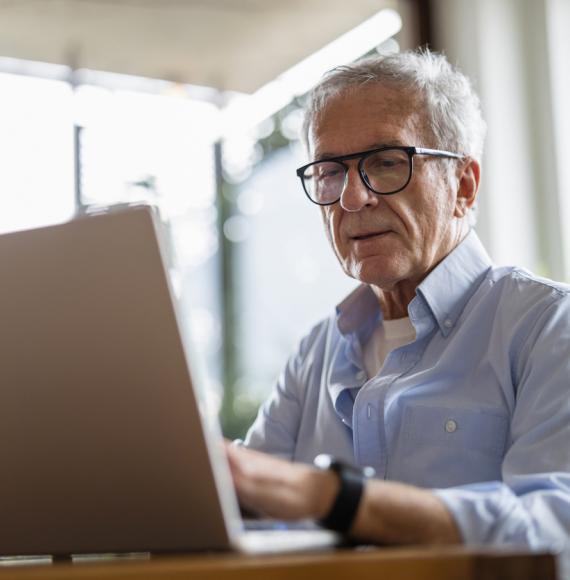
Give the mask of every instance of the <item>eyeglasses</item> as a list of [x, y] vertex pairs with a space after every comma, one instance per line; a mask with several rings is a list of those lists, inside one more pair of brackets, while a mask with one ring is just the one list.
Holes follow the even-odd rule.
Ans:
[[305, 193], [312, 202], [319, 205], [330, 205], [339, 201], [346, 186], [349, 166], [343, 162], [354, 159], [359, 159], [358, 166], [358, 172], [365, 186], [374, 193], [384, 195], [392, 195], [404, 189], [411, 180], [413, 169], [413, 159], [415, 155], [424, 155], [442, 158], [464, 159], [463, 155], [445, 151], [415, 147], [395, 146], [389, 146], [330, 158], [310, 163], [299, 168], [296, 172], [302, 183]]

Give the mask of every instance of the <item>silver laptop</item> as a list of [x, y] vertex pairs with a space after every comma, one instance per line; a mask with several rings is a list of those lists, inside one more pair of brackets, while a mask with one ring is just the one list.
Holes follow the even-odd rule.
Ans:
[[173, 552], [238, 549], [269, 551], [330, 546], [338, 538], [325, 530], [245, 533], [222, 447], [219, 426], [203, 409], [193, 382], [187, 342], [183, 341], [160, 241], [160, 225], [151, 207], [141, 206], [80, 218], [65, 224], [0, 236], [0, 556], [12, 555], [129, 552]]

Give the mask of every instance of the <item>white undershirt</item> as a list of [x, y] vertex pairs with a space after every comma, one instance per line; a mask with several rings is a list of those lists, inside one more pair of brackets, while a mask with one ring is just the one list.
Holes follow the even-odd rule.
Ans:
[[413, 342], [416, 336], [414, 328], [408, 317], [391, 320], [385, 320], [380, 323], [364, 347], [364, 366], [369, 378], [377, 375], [382, 367], [386, 358], [391, 351], [404, 345]]

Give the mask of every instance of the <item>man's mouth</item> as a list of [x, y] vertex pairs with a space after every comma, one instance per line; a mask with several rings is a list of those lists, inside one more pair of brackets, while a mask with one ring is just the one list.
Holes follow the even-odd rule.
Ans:
[[380, 231], [367, 233], [363, 233], [351, 236], [351, 239], [356, 241], [361, 240], [371, 239], [372, 238], [382, 236], [387, 234], [391, 232], [387, 230], [385, 231]]

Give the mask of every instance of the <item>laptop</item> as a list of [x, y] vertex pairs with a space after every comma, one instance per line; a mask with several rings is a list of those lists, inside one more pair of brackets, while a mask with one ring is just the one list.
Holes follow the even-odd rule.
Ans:
[[78, 218], [67, 223], [0, 236], [0, 269], [2, 276], [0, 295], [0, 556], [149, 552], [154, 553], [216, 550], [277, 551], [331, 547], [339, 538], [326, 530], [262, 530], [245, 532], [224, 453], [219, 425], [200, 398], [198, 368], [181, 325], [164, 258], [160, 220], [151, 206], [134, 206]]

